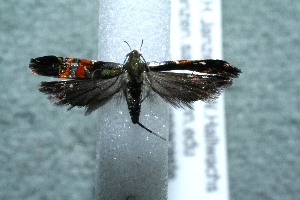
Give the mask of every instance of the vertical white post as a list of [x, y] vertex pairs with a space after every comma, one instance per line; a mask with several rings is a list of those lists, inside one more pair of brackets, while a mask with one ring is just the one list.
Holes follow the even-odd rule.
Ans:
[[[197, 101], [194, 105], [194, 110], [173, 110], [171, 117], [173, 126], [170, 127], [169, 172], [169, 200], [180, 200], [185, 199], [194, 200], [198, 199], [209, 200], [229, 200], [226, 139], [225, 126], [223, 96], [221, 95], [219, 99], [209, 104]], [[172, 4], [171, 43], [171, 53], [172, 59], [200, 59], [211, 58], [222, 59], [221, 20], [221, 0], [200, 0], [196, 1], [192, 0], [174, 0]]]
[[[100, 135], [97, 148], [96, 191], [96, 199], [141, 199], [152, 200], [167, 199], [167, 142], [155, 136], [143, 129], [138, 125], [132, 124], [125, 101], [118, 104], [112, 101], [99, 110], [99, 125]], [[140, 46], [143, 38], [144, 42], [141, 52], [146, 61], [159, 60], [167, 60], [169, 55], [169, 36], [170, 2], [165, 0], [153, 0], [149, 1], [137, 0], [128, 1], [114, 0], [100, 0], [99, 17], [99, 60], [122, 63], [122, 65], [129, 48], [123, 41], [127, 41], [133, 49], [140, 50]], [[168, 139], [168, 109], [164, 102], [157, 101], [149, 104], [146, 100], [142, 103], [142, 108], [140, 118], [140, 122], [163, 137]]]

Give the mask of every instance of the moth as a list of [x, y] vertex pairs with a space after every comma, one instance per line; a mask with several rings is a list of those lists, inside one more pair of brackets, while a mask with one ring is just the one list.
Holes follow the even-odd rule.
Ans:
[[119, 100], [125, 97], [132, 123], [138, 125], [149, 132], [165, 140], [164, 138], [143, 125], [140, 121], [141, 104], [145, 99], [160, 96], [162, 99], [176, 108], [181, 108], [185, 107], [192, 108], [192, 103], [199, 100], [206, 102], [216, 99], [223, 89], [231, 85], [234, 78], [238, 77], [242, 71], [225, 61], [209, 59], [201, 60], [183, 60], [156, 62], [157, 61], [147, 62], [139, 51], [132, 49], [125, 40], [131, 51], [127, 54], [123, 64], [111, 62], [54, 56], [53, 55], [40, 57], [31, 59], [29, 66], [33, 74], [66, 79], [62, 80], [49, 82], [41, 82], [39, 88], [40, 92], [47, 94], [49, 99], [53, 101], [57, 105], [69, 105], [68, 110], [76, 106], [86, 108], [85, 115], [89, 114], [113, 99]]

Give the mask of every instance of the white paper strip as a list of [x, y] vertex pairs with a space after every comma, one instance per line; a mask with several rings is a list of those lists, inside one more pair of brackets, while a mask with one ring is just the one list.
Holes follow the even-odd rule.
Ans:
[[[170, 120], [171, 119], [169, 153], [169, 189], [168, 194], [170, 200], [180, 200], [185, 199], [194, 200], [198, 199], [207, 200], [229, 200], [226, 139], [223, 95], [219, 99], [209, 104], [198, 102], [194, 103], [194, 110], [172, 110]], [[199, 0], [197, 1], [191, 0], [172, 1], [171, 32], [171, 55], [172, 59], [185, 59], [222, 58], [221, 25], [221, 4], [220, 0]]]

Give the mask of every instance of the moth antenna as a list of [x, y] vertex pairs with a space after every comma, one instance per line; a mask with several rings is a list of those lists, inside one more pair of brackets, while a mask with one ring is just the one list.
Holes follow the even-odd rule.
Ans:
[[154, 132], [149, 129], [139, 122], [137, 122], [138, 125], [142, 127], [142, 128], [146, 130], [152, 134], [164, 140], [164, 141], [168, 141], [166, 139]]
[[141, 49], [143, 44], [143, 38], [141, 44], [140, 49], [140, 51], [141, 53]]
[[127, 41], [123, 41], [129, 46], [130, 50], [131, 51], [132, 51], [131, 47]]

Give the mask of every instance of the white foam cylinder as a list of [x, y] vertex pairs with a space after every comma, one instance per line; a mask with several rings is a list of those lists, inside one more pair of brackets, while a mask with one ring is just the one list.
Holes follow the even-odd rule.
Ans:
[[[153, 135], [132, 122], [125, 101], [118, 104], [112, 100], [111, 102], [99, 109], [99, 138], [97, 146], [96, 190], [96, 199], [137, 199], [150, 200], [167, 199], [167, 146], [167, 142]], [[123, 63], [126, 54], [130, 52], [129, 48], [123, 41], [127, 41], [133, 49], [139, 50], [143, 38], [144, 42], [141, 52], [146, 61], [157, 61], [168, 60], [169, 50], [170, 2], [165, 0], [137, 1], [102, 0], [99, 6], [99, 60], [112, 62]], [[163, 137], [168, 139], [168, 107], [166, 103], [159, 100], [151, 103], [144, 101], [142, 107], [140, 118], [140, 122]]]

